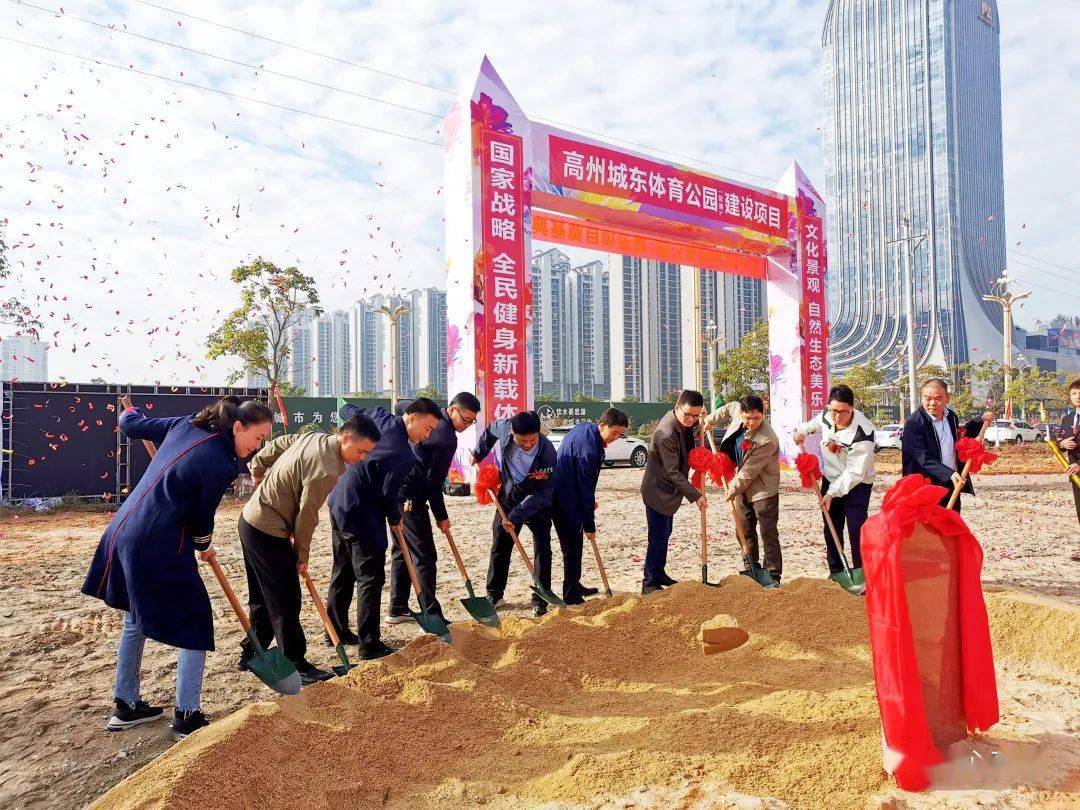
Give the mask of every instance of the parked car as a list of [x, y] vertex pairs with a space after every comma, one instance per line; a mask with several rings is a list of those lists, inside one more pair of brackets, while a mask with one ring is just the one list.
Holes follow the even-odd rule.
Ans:
[[[646, 465], [648, 453], [648, 447], [645, 442], [635, 437], [625, 436], [605, 448], [605, 466], [610, 467], [617, 463], [627, 463], [633, 467], [642, 468]], [[547, 437], [557, 449], [562, 439], [569, 431], [571, 427], [557, 427], [551, 429]]]
[[988, 427], [984, 435], [984, 440], [989, 443], [1008, 442], [1019, 444], [1038, 441], [1042, 438], [1039, 431], [1026, 422], [1020, 421], [997, 420], [994, 424]]
[[903, 430], [903, 425], [897, 424], [888, 424], [874, 430], [875, 449], [890, 448], [900, 449]]

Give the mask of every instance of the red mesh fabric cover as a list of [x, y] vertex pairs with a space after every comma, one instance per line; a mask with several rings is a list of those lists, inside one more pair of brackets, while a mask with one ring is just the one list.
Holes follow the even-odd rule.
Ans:
[[982, 550], [959, 514], [937, 504], [947, 492], [920, 475], [907, 475], [887, 490], [881, 511], [868, 520], [862, 530], [862, 561], [867, 584], [866, 601], [875, 680], [884, 736], [886, 765], [902, 789], [921, 790], [929, 786], [926, 768], [943, 761], [934, 738], [941, 744], [948, 742], [957, 718], [961, 718], [969, 731], [985, 730], [998, 721], [998, 699], [987, 615], [981, 587]]

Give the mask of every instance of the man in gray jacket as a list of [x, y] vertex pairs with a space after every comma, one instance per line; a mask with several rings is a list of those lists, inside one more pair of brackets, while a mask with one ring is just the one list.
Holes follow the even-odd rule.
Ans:
[[764, 552], [764, 567], [776, 582], [780, 582], [782, 571], [782, 555], [778, 533], [780, 470], [778, 437], [764, 417], [764, 404], [760, 396], [750, 395], [710, 413], [704, 422], [706, 431], [721, 422], [730, 420], [719, 449], [730, 457], [739, 470], [728, 486], [728, 500], [733, 501], [740, 510], [746, 539], [754, 562], [759, 563], [759, 533]]
[[673, 409], [662, 417], [651, 438], [649, 454], [641, 487], [641, 493], [645, 505], [648, 530], [648, 542], [641, 593], [645, 595], [677, 583], [665, 571], [669, 539], [673, 528], [673, 518], [684, 498], [702, 510], [706, 509], [706, 498], [691, 483], [688, 477], [689, 467], [689, 454], [695, 443], [696, 429], [704, 408], [704, 399], [700, 391], [684, 390], [679, 396]]

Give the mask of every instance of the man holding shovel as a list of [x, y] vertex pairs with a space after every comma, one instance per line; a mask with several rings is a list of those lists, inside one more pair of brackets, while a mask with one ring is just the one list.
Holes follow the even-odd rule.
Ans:
[[[242, 511], [238, 529], [247, 573], [250, 624], [263, 648], [275, 637], [280, 650], [296, 667], [304, 684], [331, 678], [333, 673], [317, 668], [306, 660], [306, 640], [300, 621], [301, 598], [300, 577], [306, 574], [309, 551], [320, 509], [343, 472], [363, 460], [380, 439], [379, 430], [369, 418], [357, 417], [345, 420], [335, 435], [318, 432], [282, 435], [267, 444], [248, 464], [256, 488]], [[237, 668], [247, 670], [255, 651], [249, 639], [245, 638]]]
[[[441, 616], [443, 611], [436, 597], [436, 571], [437, 555], [428, 505], [440, 531], [447, 532], [451, 526], [443, 495], [443, 486], [458, 446], [458, 435], [474, 424], [481, 409], [481, 402], [471, 392], [460, 392], [452, 399], [447, 408], [441, 409], [441, 418], [434, 430], [414, 448], [420, 463], [414, 465], [404, 483], [404, 508], [402, 512], [402, 524], [406, 542], [413, 560], [424, 600], [434, 612]], [[391, 625], [414, 620], [408, 609], [411, 585], [408, 569], [396, 542], [391, 548], [390, 604], [386, 622]], [[397, 406], [397, 413], [403, 416], [414, 400], [401, 400]]]
[[724, 421], [730, 421], [719, 449], [735, 462], [738, 471], [729, 484], [727, 498], [740, 509], [744, 532], [752, 560], [756, 565], [759, 561], [759, 532], [764, 554], [763, 565], [778, 585], [782, 579], [782, 553], [778, 532], [780, 471], [779, 464], [779, 441], [770, 424], [765, 420], [763, 399], [755, 395], [749, 395], [709, 413], [705, 421], [706, 431]]
[[[850, 543], [853, 569], [861, 569], [861, 529], [867, 518], [872, 486], [875, 476], [874, 453], [874, 425], [854, 405], [854, 393], [847, 385], [837, 385], [830, 390], [828, 409], [800, 426], [793, 439], [801, 448], [807, 435], [821, 432], [821, 457], [823, 461], [822, 497], [821, 506], [829, 515], [836, 529], [839, 542], [843, 543], [845, 522]], [[826, 552], [831, 576], [844, 572], [843, 563], [830, 535], [827, 521], [824, 526]]]
[[[394, 650], [381, 641], [380, 620], [381, 594], [384, 582], [387, 541], [387, 522], [393, 529], [400, 526], [403, 485], [412, 468], [420, 463], [412, 447], [427, 438], [437, 427], [442, 412], [433, 400], [421, 397], [411, 402], [399, 417], [380, 407], [363, 409], [346, 404], [339, 411], [345, 421], [358, 415], [371, 420], [378, 428], [382, 436], [377, 447], [366, 459], [342, 476], [329, 498], [333, 545], [333, 567], [327, 599], [327, 613], [342, 642], [358, 644], [362, 661], [389, 655]], [[349, 632], [347, 616], [354, 589], [357, 593], [357, 633]], [[421, 604], [421, 610], [429, 610], [430, 606]]]
[[[1067, 475], [1071, 477], [1072, 491], [1078, 520], [1080, 520], [1080, 485], [1077, 484], [1075, 476], [1080, 475], [1080, 378], [1076, 378], [1069, 386], [1070, 407], [1063, 414], [1060, 433], [1058, 441], [1058, 446], [1065, 454], [1068, 465], [1065, 471]], [[1080, 544], [1072, 553], [1070, 558], [1075, 561], [1080, 562]]]
[[596, 528], [594, 519], [596, 486], [607, 446], [623, 436], [629, 425], [628, 416], [619, 409], [610, 408], [601, 415], [598, 423], [584, 422], [575, 425], [561, 441], [557, 454], [553, 520], [562, 552], [564, 568], [563, 583], [563, 600], [569, 605], [582, 604], [585, 597], [597, 594], [598, 589], [583, 587], [580, 583], [584, 533], [594, 545]]
[[[540, 420], [534, 411], [523, 411], [508, 419], [496, 420], [487, 426], [473, 454], [473, 463], [479, 465], [495, 447], [502, 475], [500, 491], [496, 495], [508, 515], [505, 521], [496, 515], [493, 525], [493, 535], [486, 586], [489, 599], [496, 608], [501, 602], [508, 579], [510, 561], [514, 545], [511, 532], [519, 532], [523, 526], [528, 526], [532, 534], [536, 577], [543, 588], [550, 592], [551, 578], [551, 513], [557, 458], [556, 450], [547, 438], [540, 434]], [[533, 615], [538, 617], [547, 614], [547, 604], [534, 592], [532, 599]]]
[[641, 592], [643, 596], [677, 583], [665, 571], [669, 541], [673, 528], [673, 519], [684, 498], [704, 512], [707, 507], [707, 498], [689, 480], [689, 455], [695, 444], [696, 429], [704, 408], [704, 399], [700, 391], [684, 390], [679, 396], [672, 410], [661, 418], [651, 439], [648, 458], [640, 490], [645, 507], [648, 530], [648, 541]]
[[[956, 450], [956, 441], [965, 435], [973, 439], [979, 435], [983, 422], [988, 424], [994, 420], [994, 414], [987, 410], [982, 416], [982, 420], [969, 420], [962, 431], [957, 415], [947, 407], [950, 397], [947, 381], [933, 377], [924, 383], [921, 390], [922, 404], [905, 422], [902, 440], [902, 475], [917, 473], [930, 478], [933, 484], [947, 488], [948, 492], [940, 502], [943, 507], [948, 507], [954, 486], [962, 485], [961, 492], [974, 495], [972, 480], [962, 481]], [[962, 509], [959, 496], [952, 507], [958, 512]]]

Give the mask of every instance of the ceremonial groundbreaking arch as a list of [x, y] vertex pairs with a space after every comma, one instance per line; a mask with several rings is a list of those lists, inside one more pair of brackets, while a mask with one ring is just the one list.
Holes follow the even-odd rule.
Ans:
[[[485, 57], [471, 95], [455, 101], [444, 121], [448, 392], [475, 390], [483, 405], [480, 425], [533, 407], [531, 239], [535, 239], [766, 280], [769, 333], [769, 388], [772, 423], [782, 441], [782, 461], [789, 461], [797, 452], [791, 438], [796, 426], [826, 404], [828, 328], [825, 299], [826, 254], [823, 201], [795, 162], [772, 191], [688, 168], [529, 120]], [[459, 458], [453, 466], [467, 476], [468, 462]]]

